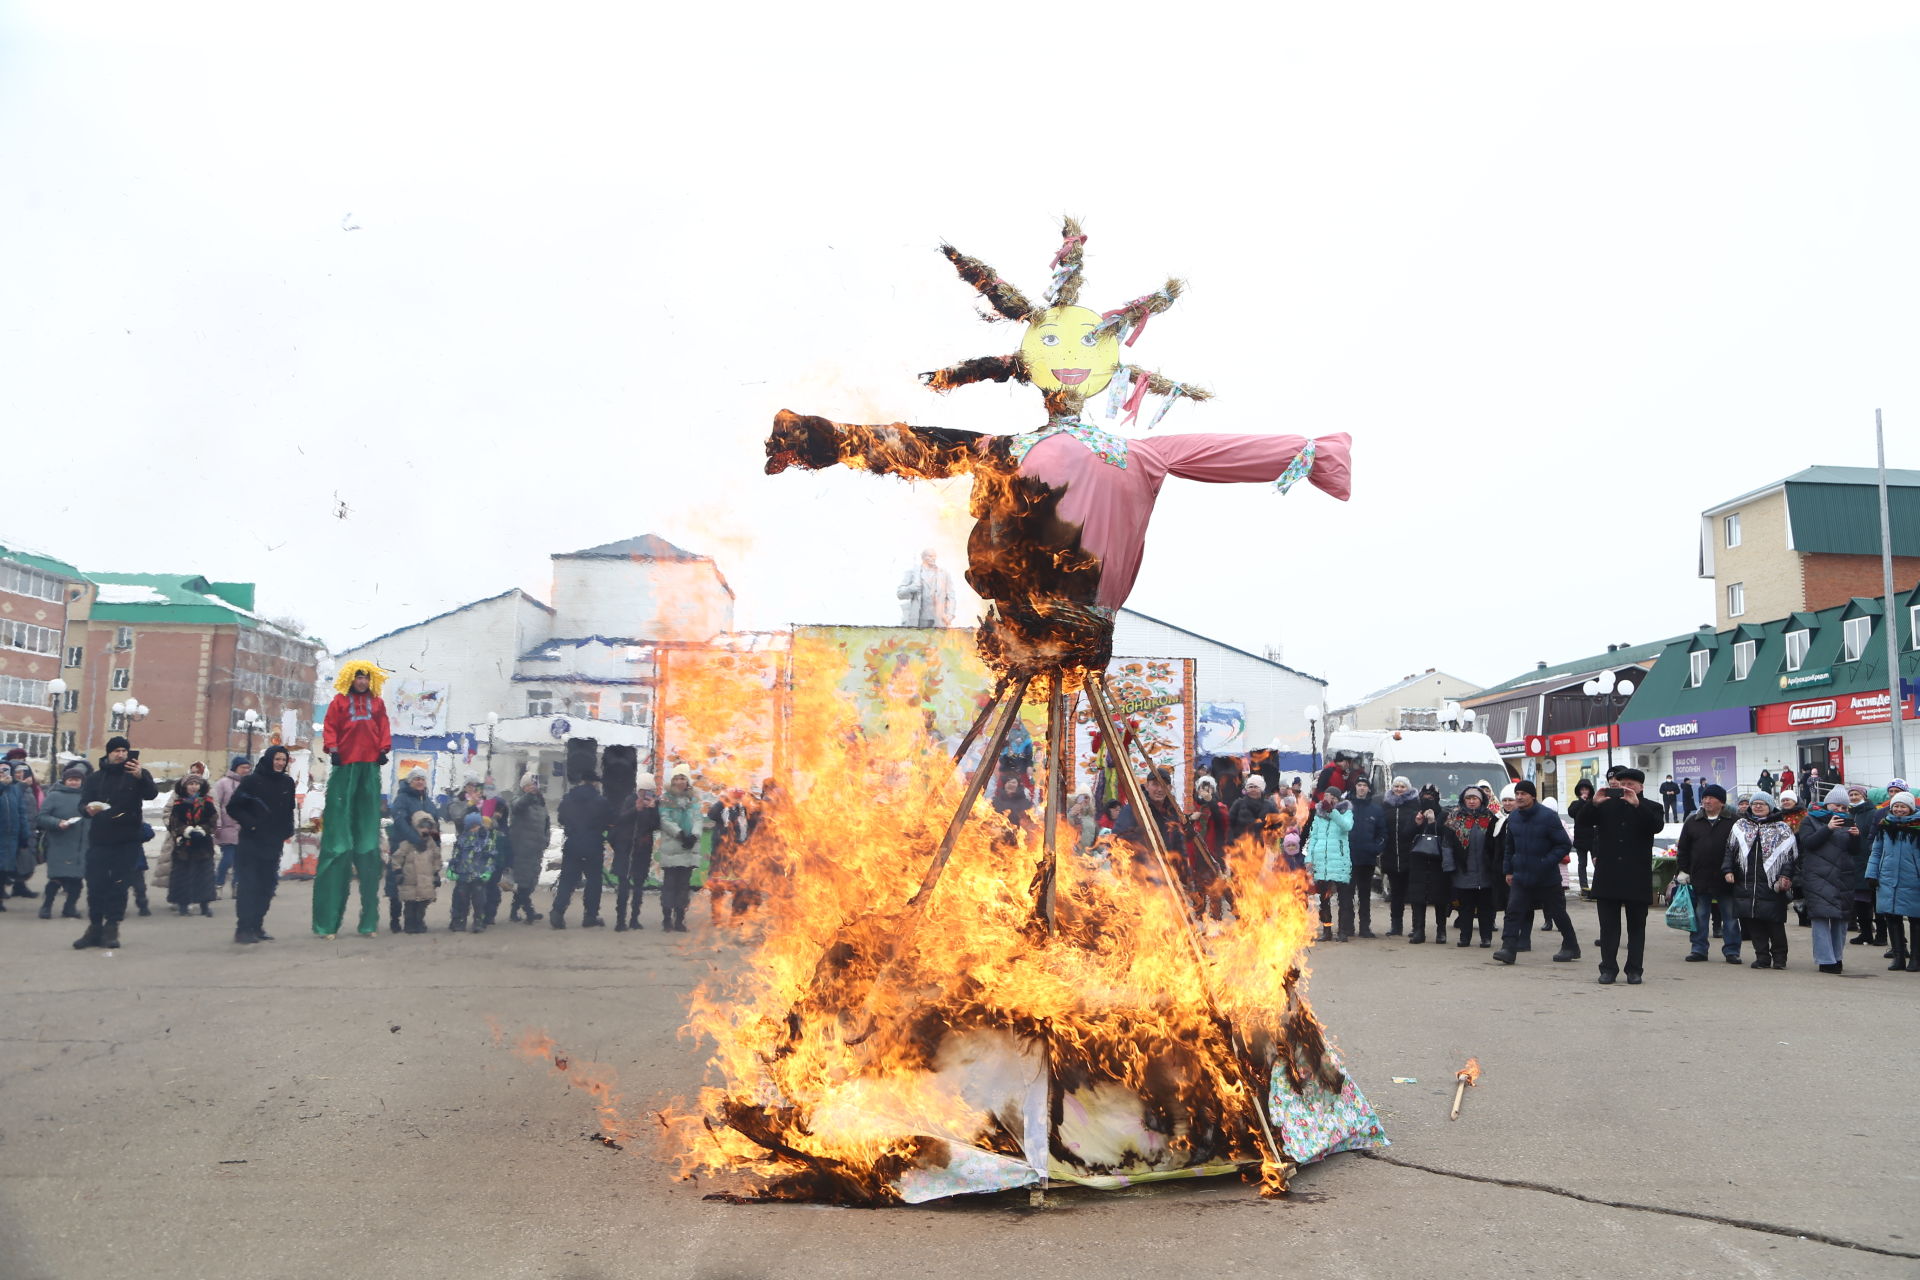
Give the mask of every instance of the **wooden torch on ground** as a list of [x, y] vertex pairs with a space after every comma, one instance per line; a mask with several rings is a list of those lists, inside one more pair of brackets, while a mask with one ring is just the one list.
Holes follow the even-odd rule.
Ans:
[[1450, 1120], [1457, 1120], [1460, 1114], [1465, 1091], [1469, 1087], [1477, 1084], [1481, 1071], [1477, 1058], [1469, 1058], [1464, 1067], [1456, 1073], [1456, 1088], [1450, 1114]]

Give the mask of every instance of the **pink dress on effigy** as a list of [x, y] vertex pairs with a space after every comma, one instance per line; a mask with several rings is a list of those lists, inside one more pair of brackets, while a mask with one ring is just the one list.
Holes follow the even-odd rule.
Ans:
[[1153, 507], [1168, 475], [1208, 483], [1279, 482], [1311, 442], [1312, 452], [1305, 477], [1313, 486], [1343, 501], [1350, 494], [1350, 436], [1342, 432], [1310, 440], [1298, 435], [1182, 434], [1130, 439], [1076, 423], [1015, 437], [1013, 451], [1020, 472], [1064, 493], [1056, 510], [1062, 522], [1080, 527], [1079, 547], [1098, 558], [1101, 566], [1097, 605], [1115, 610], [1125, 602], [1138, 575]]

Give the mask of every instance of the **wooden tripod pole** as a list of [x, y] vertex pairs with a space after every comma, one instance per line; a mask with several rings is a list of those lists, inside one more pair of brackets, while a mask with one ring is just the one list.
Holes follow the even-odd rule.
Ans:
[[1002, 675], [997, 681], [992, 695], [956, 748], [953, 758], [956, 763], [961, 762], [997, 707], [1008, 686], [1008, 679]]
[[[1048, 698], [1047, 746], [1042, 860], [1036, 905], [1050, 939], [1056, 931], [1055, 894], [1057, 875], [1057, 830], [1066, 775], [1073, 754], [1069, 739], [1069, 699], [1064, 690], [1064, 676], [1056, 671], [1050, 678]], [[1042, 1036], [1042, 1068], [1046, 1075], [1046, 1124], [1050, 1150], [1060, 1099], [1058, 1079], [1052, 1065], [1053, 1037], [1050, 1021]], [[1042, 1206], [1051, 1183], [1047, 1170], [1042, 1169], [1040, 1183], [1030, 1190], [1029, 1203], [1033, 1206]]]
[[933, 861], [924, 875], [920, 886], [907, 904], [911, 907], [923, 907], [942, 875], [962, 829], [968, 820], [986, 782], [992, 773], [1012, 725], [1017, 718], [1030, 681], [1021, 677], [1009, 692], [1003, 689], [988, 710], [999, 710], [1001, 714], [991, 734], [982, 760], [970, 779], [961, 803], [952, 818]]
[[1200, 945], [1190, 905], [1173, 870], [1163, 836], [1128, 759], [1111, 712], [1111, 705], [1103, 674], [1089, 672], [1086, 678], [1087, 698], [1128, 802], [1157, 862], [1163, 882], [1186, 924], [1185, 933], [1211, 1017], [1227, 1037], [1236, 1070], [1252, 1104], [1265, 1153], [1277, 1169], [1287, 1165], [1269, 1121], [1266, 1098], [1259, 1094], [1256, 1075], [1235, 1030], [1220, 1008], [1209, 979], [1205, 954]]

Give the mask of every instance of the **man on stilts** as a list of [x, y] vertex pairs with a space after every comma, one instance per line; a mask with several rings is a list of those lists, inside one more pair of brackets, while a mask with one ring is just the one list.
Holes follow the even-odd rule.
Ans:
[[323, 744], [333, 766], [327, 782], [321, 846], [313, 886], [312, 930], [315, 935], [331, 940], [337, 935], [345, 912], [351, 880], [359, 879], [361, 905], [358, 934], [372, 937], [378, 930], [381, 865], [379, 846], [381, 775], [392, 745], [387, 709], [380, 695], [386, 673], [372, 663], [357, 661], [346, 664], [335, 679], [336, 693], [325, 716]]

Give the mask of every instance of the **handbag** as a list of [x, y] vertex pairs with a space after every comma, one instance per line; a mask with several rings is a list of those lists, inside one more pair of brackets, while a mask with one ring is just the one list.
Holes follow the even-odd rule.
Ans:
[[1694, 901], [1690, 884], [1675, 885], [1670, 903], [1666, 909], [1665, 920], [1668, 927], [1691, 933], [1695, 927]]

